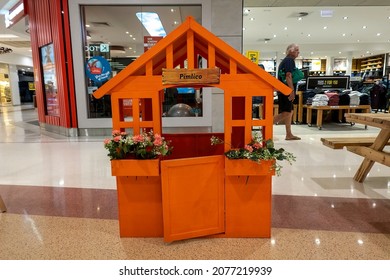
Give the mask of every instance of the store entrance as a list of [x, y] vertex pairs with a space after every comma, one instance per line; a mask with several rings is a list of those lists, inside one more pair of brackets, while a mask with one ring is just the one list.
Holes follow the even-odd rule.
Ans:
[[34, 104], [35, 98], [35, 91], [34, 76], [33, 72], [28, 71], [19, 69], [18, 72], [19, 81], [18, 84], [19, 88], [20, 100], [21, 104]]

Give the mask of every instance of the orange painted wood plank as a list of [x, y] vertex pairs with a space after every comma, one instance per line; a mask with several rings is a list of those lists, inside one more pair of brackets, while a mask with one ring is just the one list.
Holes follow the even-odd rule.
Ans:
[[192, 30], [188, 30], [187, 35], [187, 57], [188, 69], [193, 69], [195, 68], [194, 53], [194, 34]]
[[224, 232], [224, 155], [213, 156], [162, 161], [161, 163], [164, 227], [164, 241], [168, 242]]
[[208, 46], [208, 61], [207, 59], [208, 66], [206, 67], [211, 68], [212, 68], [216, 66], [215, 61], [215, 48], [209, 41]]
[[225, 208], [226, 212], [225, 216], [226, 222], [225, 237], [254, 237], [269, 238], [271, 234], [271, 195], [272, 175], [267, 175], [265, 176], [227, 176], [225, 179], [225, 199], [226, 203]]
[[173, 61], [173, 44], [169, 44], [166, 49], [166, 66], [168, 69], [172, 69], [174, 68]]
[[160, 159], [139, 160], [135, 159], [121, 159], [119, 160], [111, 160], [111, 168], [113, 176], [160, 176]]
[[163, 224], [162, 201], [161, 180], [161, 176], [152, 176], [148, 177], [142, 176], [118, 176], [116, 179], [117, 184], [118, 202], [118, 215], [120, 234], [121, 237], [163, 237]]

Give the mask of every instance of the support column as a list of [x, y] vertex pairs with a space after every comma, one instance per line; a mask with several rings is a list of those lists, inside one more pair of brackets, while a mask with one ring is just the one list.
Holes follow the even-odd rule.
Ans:
[[347, 57], [346, 67], [347, 65], [346, 74], [347, 75], [351, 75], [352, 71], [352, 52], [348, 52]]

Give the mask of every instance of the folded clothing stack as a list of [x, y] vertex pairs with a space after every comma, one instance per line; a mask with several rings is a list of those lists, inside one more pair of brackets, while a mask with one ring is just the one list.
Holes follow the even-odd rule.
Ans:
[[324, 94], [328, 97], [329, 101], [328, 99], [328, 105], [331, 106], [338, 106], [339, 104], [339, 94], [336, 92], [327, 92]]
[[329, 99], [327, 95], [325, 94], [316, 94], [313, 99], [312, 102], [312, 106], [327, 106], [328, 104]]
[[359, 92], [355, 91], [353, 91], [349, 94], [350, 98], [350, 106], [356, 106], [360, 105], [360, 101]]

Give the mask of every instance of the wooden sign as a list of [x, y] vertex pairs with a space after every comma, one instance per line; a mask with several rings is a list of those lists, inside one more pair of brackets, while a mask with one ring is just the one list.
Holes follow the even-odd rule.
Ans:
[[163, 69], [162, 72], [162, 82], [164, 85], [173, 84], [214, 84], [220, 84], [220, 68], [211, 68], [209, 69]]

